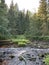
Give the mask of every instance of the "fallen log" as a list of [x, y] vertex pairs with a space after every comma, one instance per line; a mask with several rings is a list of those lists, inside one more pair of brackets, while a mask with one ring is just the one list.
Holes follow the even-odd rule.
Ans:
[[8, 45], [13, 44], [13, 42], [9, 40], [0, 40], [0, 46], [4, 45]]

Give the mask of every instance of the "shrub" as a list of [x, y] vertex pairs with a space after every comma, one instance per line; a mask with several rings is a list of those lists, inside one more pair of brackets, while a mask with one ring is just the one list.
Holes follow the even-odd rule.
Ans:
[[25, 47], [26, 45], [27, 44], [23, 42], [19, 42], [18, 45], [20, 47]]
[[45, 59], [44, 57], [44, 61], [46, 65], [49, 65], [49, 55], [47, 55]]
[[0, 40], [5, 40], [6, 38], [5, 37], [0, 35]]
[[11, 36], [10, 32], [9, 34], [9, 29], [8, 31], [5, 27], [0, 26], [0, 40], [9, 39]]
[[32, 36], [34, 37], [30, 38], [30, 40], [34, 40], [45, 41], [49, 41], [49, 36]]

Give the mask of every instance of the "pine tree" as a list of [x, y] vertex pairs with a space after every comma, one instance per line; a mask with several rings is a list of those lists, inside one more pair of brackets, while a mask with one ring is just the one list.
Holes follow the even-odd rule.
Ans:
[[8, 19], [9, 21], [8, 28], [11, 34], [14, 35], [16, 34], [16, 13], [15, 12], [13, 0], [12, 0], [9, 11], [8, 12]]
[[19, 12], [19, 8], [17, 2], [14, 7], [14, 10], [17, 12]]
[[31, 13], [27, 10], [25, 18], [25, 27], [26, 29], [25, 34], [28, 35], [28, 34], [30, 30], [29, 31], [30, 25], [30, 17], [29, 13]]
[[38, 11], [38, 16], [41, 18], [42, 22], [41, 31], [43, 36], [47, 35], [48, 28], [47, 25], [47, 5], [46, 0], [40, 0], [40, 5]]
[[0, 11], [2, 11], [2, 13], [0, 13], [1, 14], [6, 15], [7, 13], [7, 8], [8, 8], [6, 4], [5, 5], [5, 0], [1, 0], [0, 5]]
[[4, 36], [5, 38], [6, 34], [5, 34], [8, 30], [7, 31], [8, 22], [9, 22], [6, 16], [7, 12], [7, 5], [5, 4], [5, 0], [1, 0], [0, 3], [0, 33], [1, 35], [0, 36]]
[[25, 16], [24, 12], [19, 11], [18, 15], [17, 24], [18, 34], [24, 34], [25, 30]]
[[8, 20], [6, 16], [7, 12], [7, 5], [5, 4], [5, 0], [1, 0], [0, 7], [0, 25], [4, 27], [7, 27]]
[[27, 10], [25, 18], [26, 24], [26, 30], [29, 30], [30, 20], [29, 11]]

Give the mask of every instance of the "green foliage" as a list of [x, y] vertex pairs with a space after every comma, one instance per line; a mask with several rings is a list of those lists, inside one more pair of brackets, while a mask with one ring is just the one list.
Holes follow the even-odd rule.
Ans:
[[13, 42], [23, 42], [27, 43], [29, 41], [25, 39], [19, 39], [15, 38], [17, 39], [12, 39]]
[[49, 55], [47, 55], [45, 59], [44, 57], [44, 61], [46, 65], [49, 65]]
[[45, 41], [49, 41], [49, 36], [43, 36], [45, 37], [41, 36], [34, 36], [30, 39], [33, 41], [34, 40]]
[[13, 43], [14, 42], [22, 42], [26, 43], [30, 41], [26, 39], [24, 39], [20, 38], [22, 39], [18, 38], [14, 38], [16, 39], [11, 39]]
[[4, 36], [0, 35], [0, 40], [6, 40], [6, 38]]
[[45, 19], [46, 16], [44, 15], [47, 15], [47, 10], [46, 12], [47, 6], [46, 0], [40, 0], [40, 3], [38, 11], [38, 15], [43, 19]]
[[37, 17], [36, 13], [33, 15], [34, 16], [30, 18], [30, 26], [28, 31], [26, 32], [28, 33], [25, 33], [26, 38], [32, 39], [32, 37], [37, 36], [41, 36], [41, 28], [40, 28], [42, 23], [41, 22], [40, 18], [38, 18], [38, 15]]
[[48, 35], [48, 31], [47, 20], [47, 5], [46, 0], [40, 0], [40, 5], [38, 11], [38, 16], [41, 18], [42, 22], [41, 28], [42, 36], [44, 36]]
[[17, 32], [19, 35], [24, 34], [25, 30], [26, 30], [25, 26], [26, 26], [25, 16], [24, 12], [19, 11], [17, 21]]
[[46, 36], [49, 36], [49, 16], [48, 18], [46, 8], [46, 4], [45, 0], [40, 0], [40, 5], [39, 6], [38, 13], [35, 12], [33, 15], [30, 11], [27, 10], [26, 14], [25, 11], [20, 11], [18, 6], [17, 3], [14, 5], [13, 0], [12, 1], [9, 9], [5, 3], [5, 0], [1, 0], [0, 5], [0, 39], [4, 38], [2, 39], [7, 38], [5, 39], [10, 38], [12, 38], [10, 37], [15, 38], [11, 40], [14, 42], [20, 42], [21, 44], [25, 43], [24, 44], [28, 42], [28, 40], [26, 40], [26, 38], [32, 40], [47, 40], [45, 41], [49, 40], [49, 37]]
[[[33, 39], [38, 40], [48, 40], [48, 38], [44, 36], [48, 36], [49, 31], [48, 30], [47, 15], [47, 10], [46, 12], [47, 7], [46, 9], [47, 5], [45, 0], [40, 0], [40, 5], [39, 6], [38, 13], [36, 13], [32, 16], [30, 18], [30, 23], [28, 27], [30, 29], [27, 29], [27, 32], [25, 32], [26, 39], [27, 38], [31, 40]], [[28, 18], [28, 20], [29, 20], [29, 19]]]
[[8, 30], [4, 27], [0, 26], [0, 39], [7, 39], [11, 37], [11, 35]]
[[22, 42], [18, 42], [18, 46], [21, 47], [25, 47], [26, 45], [26, 43]]
[[32, 41], [34, 40], [45, 41], [49, 41], [49, 37], [37, 36], [33, 36], [30, 38], [28, 39]]
[[23, 35], [17, 35], [17, 39], [25, 39], [27, 38]]
[[16, 26], [16, 14], [15, 16], [16, 12], [16, 8], [15, 10], [13, 2], [12, 0], [10, 7], [10, 9], [9, 9], [7, 17], [9, 21], [8, 26], [9, 32], [13, 35], [15, 35], [17, 33], [16, 29], [17, 31]]
[[5, 4], [5, 0], [1, 0], [0, 5], [0, 40], [4, 39], [8, 39], [10, 36], [10, 34], [7, 28], [8, 26], [9, 21], [8, 20], [6, 16], [7, 12], [7, 5]]
[[23, 47], [21, 46], [26, 46], [26, 44], [30, 41], [26, 39], [24, 35], [17, 35], [17, 38], [12, 39], [10, 40], [16, 44], [18, 44], [18, 46]]

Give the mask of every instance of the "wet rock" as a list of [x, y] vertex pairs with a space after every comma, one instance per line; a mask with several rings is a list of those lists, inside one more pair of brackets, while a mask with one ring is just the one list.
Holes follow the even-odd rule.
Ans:
[[0, 59], [1, 64], [3, 61], [3, 59]]
[[33, 57], [33, 58], [28, 59], [31, 61], [36, 61], [36, 58]]
[[16, 56], [13, 55], [8, 56], [12, 59]]
[[8, 65], [7, 61], [5, 59], [2, 64], [3, 65]]
[[40, 58], [42, 54], [38, 54], [38, 55]]
[[27, 59], [28, 58], [31, 58], [30, 54], [26, 54]]
[[43, 55], [45, 54], [41, 55], [42, 58], [46, 57]]
[[0, 64], [1, 65], [2, 65], [1, 61]]
[[42, 61], [42, 65], [46, 65], [44, 61]]
[[18, 57], [20, 61], [24, 61], [26, 59], [22, 56], [20, 56]]
[[24, 59], [20, 56], [19, 59], [21, 61]]
[[39, 65], [39, 62], [36, 62], [36, 65]]

